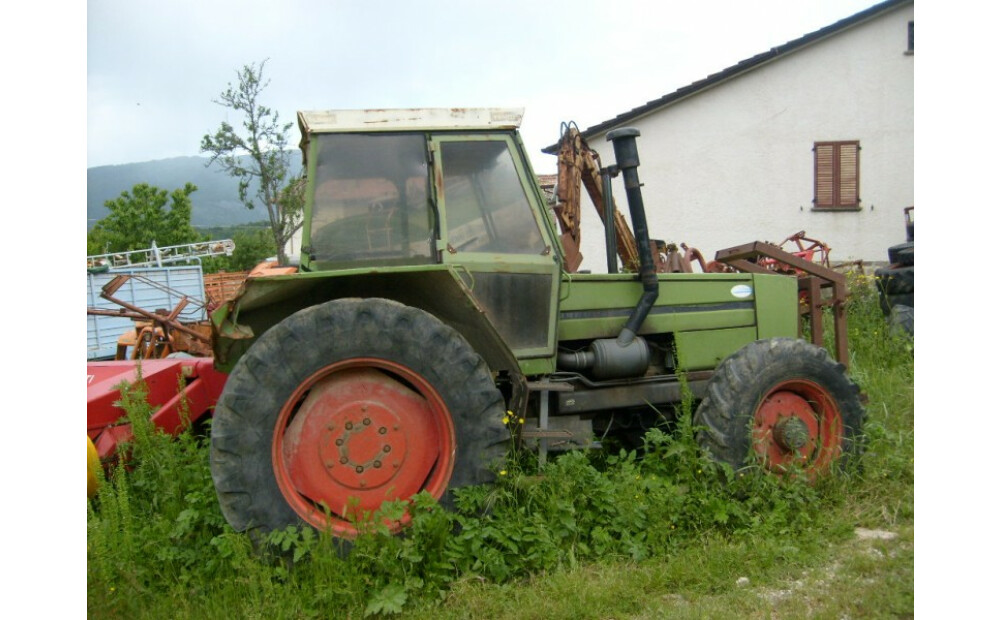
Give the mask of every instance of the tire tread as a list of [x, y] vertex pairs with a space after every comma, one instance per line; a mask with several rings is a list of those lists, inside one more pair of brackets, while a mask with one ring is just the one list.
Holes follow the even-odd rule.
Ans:
[[[216, 407], [209, 463], [223, 514], [234, 529], [268, 531], [303, 522], [288, 505], [277, 485], [271, 463], [272, 430], [282, 405], [307, 377], [333, 362], [359, 357], [375, 357], [406, 365], [434, 385], [452, 416], [457, 442], [454, 468], [448, 489], [491, 481], [494, 467], [506, 454], [511, 436], [503, 424], [504, 401], [485, 362], [458, 332], [421, 310], [381, 298], [351, 298], [328, 302], [296, 312], [262, 334], [235, 365]], [[440, 501], [447, 506], [451, 504], [450, 490]]]

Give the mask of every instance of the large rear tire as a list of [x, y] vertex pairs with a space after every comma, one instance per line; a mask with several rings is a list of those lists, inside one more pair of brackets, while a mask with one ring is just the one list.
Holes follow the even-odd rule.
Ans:
[[914, 307], [899, 304], [892, 307], [889, 316], [890, 333], [904, 334], [912, 339], [914, 336]]
[[694, 419], [700, 445], [717, 461], [729, 464], [735, 471], [751, 466], [778, 473], [799, 469], [811, 477], [828, 473], [835, 465], [843, 463], [861, 450], [864, 411], [858, 386], [849, 379], [843, 365], [832, 360], [826, 350], [801, 340], [781, 338], [752, 342], [723, 361], [709, 383], [706, 396], [698, 406]]
[[896, 267], [880, 268], [875, 270], [875, 275], [878, 280], [880, 288], [888, 295], [893, 295], [912, 294], [914, 291], [914, 266], [906, 266], [904, 267]]
[[888, 255], [889, 263], [900, 266], [914, 266], [914, 243], [913, 241], [888, 247]]
[[[263, 334], [235, 365], [217, 405], [212, 428], [211, 469], [223, 515], [234, 529], [268, 531], [303, 522], [346, 539], [357, 536], [356, 520], [388, 500], [406, 499], [425, 489], [447, 506], [452, 488], [493, 481], [494, 466], [504, 458], [511, 437], [503, 424], [504, 402], [484, 361], [456, 331], [424, 311], [384, 299], [343, 299], [308, 308], [290, 316]], [[409, 517], [404, 517], [394, 528], [405, 527]]]

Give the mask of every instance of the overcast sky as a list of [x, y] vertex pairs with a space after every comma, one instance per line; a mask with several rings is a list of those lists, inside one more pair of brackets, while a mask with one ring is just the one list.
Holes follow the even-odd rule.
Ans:
[[[199, 154], [200, 137], [216, 129], [228, 112], [213, 102], [244, 64], [269, 59], [264, 74], [271, 80], [262, 102], [278, 110], [281, 120], [294, 122], [297, 110], [399, 107], [525, 107], [522, 133], [537, 173], [554, 172], [555, 158], [538, 152], [557, 140], [561, 121], [574, 121], [584, 129], [768, 49], [804, 35], [878, 3], [873, 0], [691, 0], [677, 1], [603, 0], [482, 2], [469, 0], [380, 1], [310, 0], [265, 1], [147, 0], [90, 0], [87, 4], [87, 167]], [[298, 142], [298, 127], [292, 127], [290, 143]]]

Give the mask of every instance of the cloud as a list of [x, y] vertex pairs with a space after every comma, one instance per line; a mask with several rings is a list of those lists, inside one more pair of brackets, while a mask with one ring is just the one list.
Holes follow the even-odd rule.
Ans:
[[201, 136], [216, 128], [227, 112], [211, 102], [244, 64], [269, 59], [265, 73], [271, 82], [263, 98], [286, 121], [294, 121], [296, 110], [378, 107], [525, 106], [523, 136], [537, 168], [546, 168], [547, 157], [537, 152], [557, 139], [560, 121], [575, 120], [582, 127], [596, 124], [759, 52], [869, 7], [863, 0], [763, 0], [753, 3], [713, 0], [697, 2], [620, 0], [613, 4], [591, 0], [548, 2], [509, 0], [503, 4], [447, 0], [415, 2], [357, 2], [316, 0], [217, 2], [178, 1], [174, 2], [91, 0], [88, 4], [88, 166], [197, 154]]

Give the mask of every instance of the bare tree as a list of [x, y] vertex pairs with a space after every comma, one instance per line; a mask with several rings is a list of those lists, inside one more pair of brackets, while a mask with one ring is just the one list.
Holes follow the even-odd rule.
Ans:
[[234, 86], [231, 82], [214, 102], [242, 115], [242, 131], [238, 131], [226, 121], [222, 122], [214, 134], [206, 134], [201, 141], [201, 151], [211, 154], [210, 165], [217, 161], [228, 174], [239, 179], [239, 196], [242, 203], [251, 210], [261, 203], [265, 206], [277, 249], [278, 260], [283, 266], [289, 262], [284, 247], [302, 223], [301, 215], [303, 203], [302, 183], [300, 178], [289, 179], [289, 165], [291, 154], [287, 149], [288, 139], [287, 134], [294, 123], [279, 124], [278, 112], [260, 103], [260, 96], [270, 81], [263, 78], [266, 60], [246, 65], [237, 72], [239, 82]]

